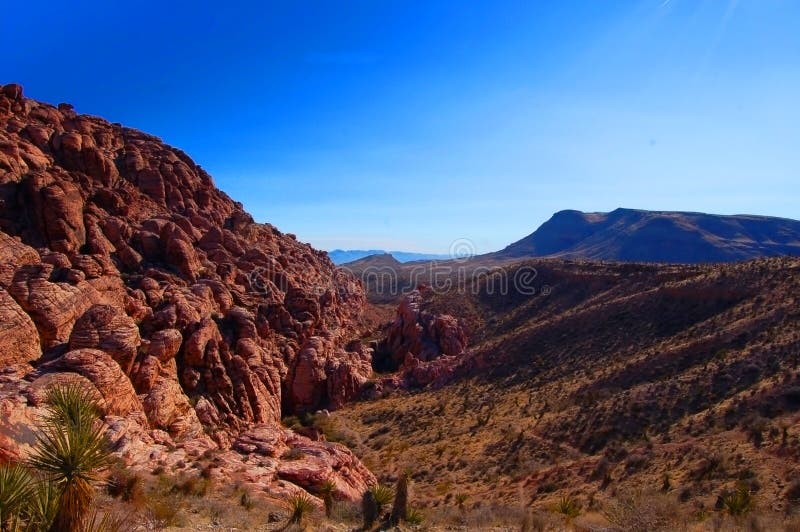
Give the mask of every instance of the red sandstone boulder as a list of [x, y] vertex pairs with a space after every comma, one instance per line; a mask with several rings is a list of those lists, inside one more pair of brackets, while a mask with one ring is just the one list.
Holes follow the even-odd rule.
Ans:
[[35, 360], [41, 355], [41, 349], [38, 333], [33, 322], [30, 318], [5, 290], [0, 287], [0, 367], [3, 367]]
[[72, 330], [69, 340], [69, 349], [91, 348], [100, 350], [112, 357], [126, 374], [130, 374], [141, 340], [137, 324], [119, 308], [105, 304], [91, 306], [77, 321]]
[[129, 379], [122, 370], [117, 362], [104, 352], [93, 349], [78, 349], [68, 352], [54, 361], [44, 364], [39, 368], [43, 372], [73, 372], [86, 378], [92, 383], [103, 399], [106, 413], [116, 415], [125, 415], [129, 413], [142, 410], [142, 405], [137, 396]]

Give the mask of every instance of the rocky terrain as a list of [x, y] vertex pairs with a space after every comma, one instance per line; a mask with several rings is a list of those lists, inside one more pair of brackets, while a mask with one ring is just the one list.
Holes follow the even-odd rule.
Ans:
[[534, 257], [648, 262], [691, 263], [731, 262], [769, 256], [800, 255], [800, 221], [770, 217], [746, 215], [726, 216], [684, 212], [661, 212], [619, 208], [609, 213], [587, 213], [571, 210], [557, 212], [534, 233], [489, 256], [500, 259]]
[[118, 455], [138, 469], [186, 470], [202, 453], [218, 452], [214, 475], [224, 479], [235, 478], [259, 492], [280, 498], [300, 489], [314, 491], [330, 479], [339, 498], [356, 500], [375, 478], [343, 445], [310, 439], [280, 426], [281, 417], [340, 406], [360, 391], [372, 371], [370, 350], [359, 341], [365, 297], [359, 280], [336, 270], [326, 255], [267, 224], [256, 224], [240, 205], [215, 188], [210, 176], [185, 154], [152, 136], [95, 117], [77, 114], [69, 104], [49, 105], [25, 98], [19, 85], [0, 86], [0, 413], [0, 456], [10, 460], [25, 455], [41, 405], [43, 389], [55, 382], [79, 380], [99, 393]]

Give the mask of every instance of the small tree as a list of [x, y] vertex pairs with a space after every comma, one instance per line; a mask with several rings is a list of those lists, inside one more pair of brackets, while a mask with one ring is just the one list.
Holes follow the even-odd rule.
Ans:
[[99, 418], [99, 408], [93, 396], [85, 389], [76, 385], [66, 385], [52, 388], [46, 394], [48, 412], [43, 418], [29, 464], [43, 475], [57, 493], [57, 508], [50, 530], [54, 532], [76, 532], [83, 529], [94, 497], [94, 484], [97, 480], [97, 473], [111, 463], [111, 447]]

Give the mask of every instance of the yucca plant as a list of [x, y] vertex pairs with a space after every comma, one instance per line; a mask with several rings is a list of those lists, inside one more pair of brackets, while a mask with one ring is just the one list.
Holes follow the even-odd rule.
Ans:
[[291, 497], [288, 501], [288, 506], [291, 513], [289, 521], [290, 524], [301, 524], [307, 515], [313, 512], [315, 505], [310, 496], [304, 492], [301, 492]]
[[406, 513], [404, 519], [409, 525], [420, 525], [424, 521], [424, 517], [422, 513], [418, 510], [413, 508], [409, 508]]
[[30, 460], [29, 465], [39, 471], [59, 491], [58, 508], [51, 528], [52, 532], [74, 532], [82, 529], [94, 497], [93, 483], [97, 481], [97, 473], [111, 463], [111, 446], [99, 421], [99, 409], [93, 397], [83, 388], [73, 385], [52, 388], [47, 392], [48, 412], [43, 419]]
[[457, 493], [455, 496], [455, 501], [458, 508], [463, 510], [464, 509], [464, 505], [468, 498], [467, 494], [462, 492], [463, 493]]
[[747, 514], [752, 508], [754, 504], [752, 494], [746, 485], [740, 483], [733, 492], [723, 495], [722, 500], [723, 505], [730, 515], [737, 517]]
[[370, 489], [377, 507], [378, 516], [380, 515], [384, 506], [388, 505], [392, 501], [394, 494], [392, 489], [386, 485], [377, 484]]
[[332, 480], [328, 480], [323, 483], [319, 490], [319, 494], [323, 500], [325, 507], [325, 511], [326, 517], [330, 518], [332, 514], [334, 501], [334, 495], [336, 487], [334, 482]]
[[576, 517], [580, 514], [580, 507], [576, 501], [570, 497], [566, 496], [559, 499], [554, 508], [554, 511], [564, 516], [568, 520], [574, 519]]
[[28, 470], [17, 464], [0, 465], [0, 530], [12, 529], [17, 526], [26, 512], [35, 486], [34, 480]]

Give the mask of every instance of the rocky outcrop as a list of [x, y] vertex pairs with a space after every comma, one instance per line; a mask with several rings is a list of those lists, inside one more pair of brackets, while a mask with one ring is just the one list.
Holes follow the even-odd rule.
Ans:
[[[152, 136], [94, 117], [77, 114], [68, 104], [55, 107], [25, 98], [19, 85], [0, 87], [0, 362], [9, 369], [32, 362], [16, 383], [34, 382], [40, 385], [78, 378], [95, 388], [105, 403], [107, 420], [130, 436], [129, 460], [140, 448], [131, 441], [150, 430], [153, 441], [202, 442], [224, 448], [255, 423], [288, 437], [279, 424], [282, 415], [338, 406], [359, 393], [370, 372], [370, 351], [351, 342], [360, 336], [360, 317], [365, 301], [362, 285], [352, 276], [337, 270], [325, 255], [266, 224], [258, 224], [235, 202], [214, 187], [211, 177], [187, 155]], [[344, 478], [358, 461], [336, 460], [330, 474]]]
[[442, 356], [456, 357], [462, 354], [467, 346], [466, 334], [456, 318], [446, 314], [436, 314], [423, 308], [424, 298], [420, 290], [414, 290], [405, 297], [398, 306], [395, 319], [388, 328], [386, 338], [379, 344], [378, 351], [384, 359], [383, 363], [393, 367], [416, 365], [416, 362], [425, 362], [432, 361]]

